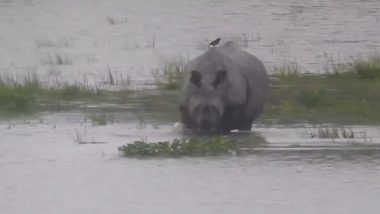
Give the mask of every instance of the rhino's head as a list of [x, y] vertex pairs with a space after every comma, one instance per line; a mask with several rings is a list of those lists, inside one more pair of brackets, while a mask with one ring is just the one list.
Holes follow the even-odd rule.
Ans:
[[227, 70], [219, 70], [215, 72], [209, 73], [202, 73], [196, 70], [192, 70], [190, 74], [190, 78], [189, 85], [191, 93], [189, 94], [188, 107], [188, 112], [193, 124], [196, 131], [200, 133], [214, 133], [220, 131], [221, 127], [220, 128], [221, 122], [225, 108], [225, 103], [227, 87]]

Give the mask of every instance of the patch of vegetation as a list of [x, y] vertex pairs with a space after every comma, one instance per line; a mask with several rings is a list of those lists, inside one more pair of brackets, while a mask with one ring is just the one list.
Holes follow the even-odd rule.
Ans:
[[375, 55], [364, 57], [353, 58], [351, 62], [344, 64], [338, 64], [333, 66], [331, 70], [327, 70], [326, 75], [327, 77], [334, 78], [358, 79], [365, 80], [380, 80], [380, 55], [376, 54]]
[[352, 72], [357, 75], [358, 78], [366, 80], [371, 80], [380, 79], [380, 56], [375, 55], [368, 58], [364, 58], [354, 59], [353, 63], [352, 64]]
[[91, 97], [96, 96], [96, 91], [92, 89], [84, 87], [84, 86], [74, 84], [72, 85], [68, 84], [64, 84], [64, 85], [57, 88], [50, 88], [45, 91], [44, 90], [45, 95], [51, 99], [54, 97], [61, 100], [80, 100]]
[[273, 73], [274, 71], [274, 77], [282, 82], [291, 81], [297, 78], [301, 75], [302, 72], [301, 69], [298, 64], [294, 63], [291, 64], [282, 66], [283, 67], [278, 67], [274, 68]]
[[178, 90], [182, 81], [182, 78], [184, 70], [184, 63], [179, 61], [177, 62], [172, 62], [168, 64], [165, 65], [163, 69], [155, 71], [153, 74], [154, 76], [156, 81], [156, 85], [157, 85], [159, 89], [168, 90]]
[[[365, 59], [356, 59], [349, 63], [336, 65], [332, 69], [322, 74], [308, 74], [295, 64], [286, 65], [275, 69], [275, 74], [271, 77], [272, 81], [267, 104], [262, 115], [256, 122], [264, 124], [316, 123], [355, 124], [380, 124], [380, 96], [379, 57], [370, 57]], [[116, 70], [108, 68], [104, 75], [100, 77], [99, 85], [89, 86], [86, 81], [71, 83], [62, 83], [58, 82], [52, 86], [45, 86], [37, 75], [28, 75], [22, 80], [17, 80], [9, 76], [0, 76], [0, 113], [7, 114], [11, 112], [21, 113], [45, 110], [59, 110], [75, 108], [85, 108], [89, 104], [98, 104], [102, 103], [123, 105], [123, 111], [127, 105], [130, 112], [138, 109], [138, 113], [144, 115], [144, 121], [152, 119], [169, 122], [180, 121], [180, 115], [178, 109], [179, 89], [183, 72], [183, 62], [177, 61], [168, 64], [162, 69], [154, 73], [158, 90], [151, 90], [132, 91], [128, 89], [119, 87], [120, 85], [128, 84], [130, 80], [125, 78]], [[110, 90], [106, 90], [104, 86], [115, 86]], [[101, 125], [102, 117], [99, 117], [100, 121], [95, 123]]]
[[343, 65], [343, 64], [334, 66], [333, 69], [322, 74], [315, 74], [299, 73], [298, 69], [286, 67], [277, 69], [278, 71], [271, 86], [270, 95], [264, 111], [258, 122], [265, 123], [327, 123], [350, 124], [380, 124], [380, 78], [377, 76], [380, 72], [376, 69], [379, 61], [377, 56], [366, 59], [356, 60], [351, 63]]
[[165, 141], [154, 143], [149, 143], [142, 141], [137, 141], [122, 146], [118, 148], [121, 153], [126, 157], [170, 157], [193, 156], [210, 156], [232, 154], [236, 154], [240, 152], [237, 141], [230, 138], [218, 136], [216, 137], [197, 138], [183, 139], [175, 139], [171, 141]]
[[30, 111], [32, 107], [33, 107], [35, 102], [35, 98], [31, 92], [23, 87], [17, 87], [13, 89], [12, 89], [5, 87], [0, 87], [0, 111], [11, 112], [25, 112]]
[[121, 86], [125, 88], [129, 88], [127, 87], [130, 86], [131, 82], [131, 78], [129, 76], [125, 76], [123, 72], [121, 72], [118, 70], [107, 66], [106, 71], [104, 74], [99, 75], [100, 80], [100, 84], [102, 85], [117, 86]]
[[11, 112], [15, 113], [20, 112], [27, 112], [32, 110], [36, 103], [36, 99], [35, 95], [41, 90], [41, 84], [36, 75], [30, 74], [24, 78], [24, 80], [20, 83], [16, 82], [13, 78], [9, 77], [0, 77], [0, 112]]
[[89, 118], [94, 126], [104, 126], [108, 124], [109, 123], [113, 123], [114, 117], [113, 119], [112, 115], [105, 113], [93, 113], [89, 115]]
[[341, 128], [333, 127], [318, 127], [316, 131], [312, 131], [306, 130], [306, 133], [308, 137], [313, 138], [354, 138], [355, 136], [354, 131], [353, 133], [352, 129]]
[[327, 89], [323, 87], [320, 88], [312, 89], [301, 91], [299, 93], [297, 99], [300, 105], [305, 106], [305, 107], [310, 109], [312, 108], [316, 108], [319, 106], [325, 105], [326, 103], [326, 99]]
[[148, 143], [144, 140], [139, 140], [132, 143], [129, 143], [118, 148], [119, 151], [126, 157], [181, 157], [186, 156], [190, 157], [207, 156], [230, 155], [241, 155], [253, 152], [255, 147], [266, 144], [266, 140], [260, 135], [249, 134], [243, 135], [234, 133], [228, 136], [203, 136], [193, 137], [186, 139], [184, 138], [180, 139], [176, 138], [171, 141], [165, 141]]
[[68, 106], [78, 106], [78, 103], [84, 104], [103, 103], [126, 103], [133, 92], [126, 89], [121, 89], [117, 91], [109, 91], [90, 86], [86, 82], [62, 83], [59, 81], [53, 86], [44, 85], [36, 74], [30, 74], [19, 80], [11, 76], [0, 76], [0, 113], [30, 113], [41, 110], [60, 110], [67, 109]]

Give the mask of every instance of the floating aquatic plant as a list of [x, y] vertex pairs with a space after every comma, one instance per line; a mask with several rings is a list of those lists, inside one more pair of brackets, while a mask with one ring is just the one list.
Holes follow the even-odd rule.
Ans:
[[175, 139], [171, 141], [163, 141], [155, 143], [150, 143], [140, 140], [122, 146], [118, 148], [123, 155], [127, 157], [158, 157], [165, 156], [163, 157], [171, 156], [175, 157], [184, 156], [211, 156], [227, 154], [235, 154], [239, 152], [239, 148], [236, 141], [230, 138], [218, 136], [216, 137], [212, 137], [181, 139]]

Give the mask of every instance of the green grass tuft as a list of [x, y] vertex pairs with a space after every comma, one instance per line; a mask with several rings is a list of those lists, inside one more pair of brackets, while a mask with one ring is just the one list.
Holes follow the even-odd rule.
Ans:
[[277, 67], [273, 69], [274, 75], [275, 78], [282, 82], [292, 81], [300, 76], [302, 72], [300, 67], [296, 63], [292, 63], [292, 64], [281, 66], [283, 67]]
[[333, 78], [339, 78], [367, 80], [380, 80], [380, 57], [377, 53], [375, 55], [364, 57], [353, 58], [351, 62], [344, 64], [338, 64], [333, 66], [331, 71], [328, 70], [326, 73], [326, 77]]
[[170, 63], [165, 65], [164, 68], [153, 73], [154, 76], [156, 81], [156, 85], [157, 85], [159, 89], [170, 90], [178, 90], [182, 81], [182, 78], [184, 70], [184, 63], [182, 62], [172, 62]]
[[380, 56], [375, 55], [367, 58], [364, 58], [354, 59], [352, 66], [352, 72], [356, 74], [358, 78], [366, 80], [371, 80], [380, 79]]
[[36, 95], [41, 89], [41, 83], [35, 74], [29, 74], [23, 79], [22, 83], [19, 83], [14, 79], [10, 77], [0, 77], [0, 112], [10, 112], [14, 113], [27, 112], [32, 110], [36, 103]]

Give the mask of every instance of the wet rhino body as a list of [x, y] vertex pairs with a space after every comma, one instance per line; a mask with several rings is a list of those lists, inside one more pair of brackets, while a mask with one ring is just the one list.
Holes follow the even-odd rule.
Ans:
[[250, 130], [253, 122], [261, 113], [265, 104], [268, 87], [268, 78], [266, 70], [260, 60], [254, 56], [242, 50], [232, 42], [227, 42], [223, 46], [210, 48], [203, 54], [189, 62], [185, 67], [185, 73], [180, 104], [180, 109], [182, 116], [182, 121], [186, 129], [191, 130], [197, 133], [228, 133], [234, 129], [245, 131]]

